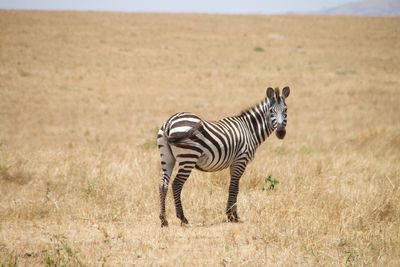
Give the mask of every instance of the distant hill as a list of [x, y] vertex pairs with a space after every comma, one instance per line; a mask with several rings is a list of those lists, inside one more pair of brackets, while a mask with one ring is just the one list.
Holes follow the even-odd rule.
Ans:
[[347, 4], [344, 4], [336, 7], [323, 10], [317, 13], [328, 15], [345, 15], [368, 16], [400, 16], [400, 0], [362, 0], [364, 1], [359, 1]]

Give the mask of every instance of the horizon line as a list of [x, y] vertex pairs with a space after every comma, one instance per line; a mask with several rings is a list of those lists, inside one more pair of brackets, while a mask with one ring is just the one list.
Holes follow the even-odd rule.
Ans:
[[398, 17], [398, 15], [369, 15], [347, 14], [325, 14], [321, 11], [301, 12], [296, 12], [292, 11], [288, 12], [274, 12], [270, 13], [262, 12], [230, 12], [208, 11], [210, 12], [202, 11], [166, 11], [144, 10], [139, 10], [99, 9], [84, 9], [78, 8], [74, 9], [70, 8], [22, 8], [17, 7], [5, 8], [0, 7], [0, 11], [18, 11], [47, 12], [73, 12], [82, 13], [86, 12], [91, 13], [102, 13], [143, 14], [155, 14], [160, 15], [164, 14], [169, 15], [205, 15], [228, 16], [285, 16], [324, 17]]

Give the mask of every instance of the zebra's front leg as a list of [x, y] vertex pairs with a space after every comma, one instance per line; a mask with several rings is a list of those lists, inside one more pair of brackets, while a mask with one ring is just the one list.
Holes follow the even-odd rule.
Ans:
[[239, 217], [237, 211], [237, 198], [239, 190], [239, 185], [240, 179], [244, 172], [246, 167], [246, 163], [244, 162], [237, 162], [233, 164], [232, 164], [230, 168], [230, 173], [231, 177], [229, 189], [229, 193], [226, 211], [228, 221], [233, 222], [239, 222]]
[[189, 224], [188, 223], [188, 221], [184, 215], [183, 209], [181, 201], [181, 193], [183, 186], [190, 174], [194, 166], [195, 165], [189, 164], [191, 165], [181, 165], [180, 163], [180, 167], [172, 185], [174, 200], [175, 201], [176, 215], [181, 221], [181, 225]]

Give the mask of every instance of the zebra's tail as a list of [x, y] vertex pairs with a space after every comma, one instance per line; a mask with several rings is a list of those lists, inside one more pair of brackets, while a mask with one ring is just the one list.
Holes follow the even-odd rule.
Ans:
[[191, 137], [195, 134], [195, 132], [201, 129], [203, 125], [202, 121], [197, 121], [196, 123], [192, 123], [184, 127], [180, 127], [172, 128], [167, 126], [169, 125], [166, 125], [166, 131], [164, 131], [164, 136], [169, 144], [176, 144], [182, 141]]

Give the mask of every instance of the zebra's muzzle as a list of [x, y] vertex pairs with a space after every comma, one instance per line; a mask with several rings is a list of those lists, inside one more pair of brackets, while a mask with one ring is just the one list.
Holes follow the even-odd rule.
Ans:
[[275, 133], [276, 135], [279, 139], [283, 139], [285, 137], [286, 133], [286, 131], [285, 126], [281, 125], [280, 124], [277, 128]]

